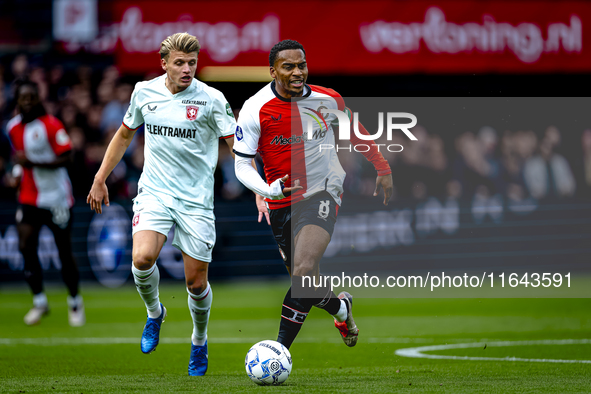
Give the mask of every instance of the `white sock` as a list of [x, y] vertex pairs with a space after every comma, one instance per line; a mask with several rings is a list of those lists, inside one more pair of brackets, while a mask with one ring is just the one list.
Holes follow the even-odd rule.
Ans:
[[147, 308], [148, 316], [151, 318], [158, 318], [162, 312], [160, 306], [158, 285], [160, 277], [159, 271], [157, 265], [155, 264], [148, 270], [143, 271], [136, 268], [132, 265], [132, 271], [135, 284], [138, 291]]
[[341, 305], [339, 311], [334, 315], [333, 316], [337, 321], [341, 322], [345, 321], [348, 315], [348, 313], [345, 301], [343, 300], [341, 300]]
[[83, 305], [83, 300], [81, 295], [79, 293], [76, 297], [68, 296], [67, 299], [67, 303], [69, 308], [72, 309], [78, 309], [79, 307]]
[[201, 294], [197, 295], [192, 294], [188, 289], [188, 304], [193, 322], [192, 344], [196, 346], [204, 346], [207, 340], [207, 328], [213, 296], [209, 283], [208, 281], [207, 287]]
[[48, 305], [48, 300], [46, 294], [43, 292], [33, 296], [33, 303], [34, 307], [41, 308], [46, 308]]

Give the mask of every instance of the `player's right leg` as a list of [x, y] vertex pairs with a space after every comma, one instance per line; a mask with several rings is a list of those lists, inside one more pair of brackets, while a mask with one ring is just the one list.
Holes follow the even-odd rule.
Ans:
[[21, 205], [17, 210], [16, 216], [17, 228], [19, 239], [19, 248], [24, 260], [24, 270], [25, 278], [33, 294], [33, 306], [25, 316], [24, 319], [25, 324], [30, 325], [38, 324], [42, 317], [46, 316], [49, 312], [48, 300], [43, 290], [43, 275], [37, 252], [39, 234], [42, 223], [43, 211], [36, 207], [25, 205]]
[[141, 349], [143, 353], [150, 353], [155, 349], [159, 342], [160, 329], [166, 315], [166, 310], [159, 301], [159, 282], [160, 276], [156, 261], [165, 242], [168, 233], [173, 223], [172, 217], [168, 208], [164, 206], [156, 196], [145, 191], [137, 196], [134, 202], [134, 217], [132, 222], [133, 230], [132, 271], [137, 290], [146, 306], [148, 316], [141, 340]]
[[319, 263], [327, 247], [334, 229], [337, 213], [337, 205], [328, 192], [322, 192], [312, 196], [309, 200], [296, 204], [293, 226], [295, 237], [292, 284], [292, 293], [297, 297], [311, 301], [313, 305], [326, 311], [334, 317], [335, 325], [339, 331], [345, 344], [350, 347], [355, 346], [359, 331], [353, 319], [352, 312], [352, 296], [348, 293], [337, 297], [329, 286], [320, 286], [316, 287], [310, 286], [310, 279], [306, 283], [302, 278], [307, 277], [311, 278], [319, 276]]

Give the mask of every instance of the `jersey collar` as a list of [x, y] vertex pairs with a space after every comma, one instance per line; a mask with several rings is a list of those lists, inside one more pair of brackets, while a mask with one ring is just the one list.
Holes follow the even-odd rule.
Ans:
[[164, 90], [166, 91], [169, 96], [174, 97], [180, 97], [185, 95], [190, 91], [194, 91], [197, 87], [196, 79], [194, 77], [191, 84], [184, 90], [175, 94], [171, 93], [166, 86], [166, 79], [167, 75], [165, 74], [163, 75], [162, 76], [162, 85]]
[[300, 97], [294, 97], [290, 99], [287, 99], [283, 97], [279, 94], [278, 93], [275, 86], [275, 81], [274, 79], [271, 83], [271, 88], [276, 97], [282, 101], [286, 102], [299, 101], [304, 99], [310, 96], [311, 92], [311, 88], [306, 84], [304, 84], [304, 88], [305, 94], [304, 94]]

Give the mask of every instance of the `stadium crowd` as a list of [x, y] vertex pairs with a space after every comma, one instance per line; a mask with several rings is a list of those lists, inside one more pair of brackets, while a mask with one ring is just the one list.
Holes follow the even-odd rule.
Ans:
[[[475, 196], [501, 195], [510, 200], [517, 201], [532, 198], [543, 200], [565, 199], [576, 196], [586, 199], [591, 198], [591, 129], [561, 131], [549, 124], [545, 130], [497, 130], [482, 124], [481, 129], [462, 133], [452, 130], [432, 132], [419, 125], [412, 129], [418, 140], [411, 143], [402, 141], [403, 135], [395, 136], [404, 147], [402, 152], [382, 151], [393, 170], [395, 189], [394, 200], [422, 200], [429, 196], [471, 199]], [[11, 148], [6, 135], [6, 124], [14, 114], [14, 81], [29, 79], [38, 84], [42, 100], [48, 113], [55, 115], [63, 122], [72, 141], [75, 162], [69, 168], [75, 196], [81, 201], [86, 197], [109, 141], [120, 125], [128, 105], [135, 82], [141, 79], [152, 79], [156, 74], [135, 78], [121, 75], [116, 67], [112, 66], [97, 70], [87, 66], [80, 66], [69, 72], [60, 64], [49, 68], [30, 62], [26, 55], [18, 55], [8, 63], [0, 63], [0, 117], [2, 132], [0, 136], [0, 199], [15, 199], [15, 191], [9, 187]], [[143, 130], [139, 130], [125, 156], [107, 181], [112, 197], [127, 199], [135, 196], [139, 177], [143, 167]], [[345, 192], [350, 195], [371, 196], [375, 187], [375, 176], [373, 168], [361, 155], [345, 151], [339, 153], [343, 167], [348, 175], [345, 182]], [[232, 157], [225, 144], [220, 144], [219, 164], [216, 173], [216, 198], [231, 200], [253, 197], [236, 179]], [[567, 138], [580, 151], [566, 153], [562, 141]]]

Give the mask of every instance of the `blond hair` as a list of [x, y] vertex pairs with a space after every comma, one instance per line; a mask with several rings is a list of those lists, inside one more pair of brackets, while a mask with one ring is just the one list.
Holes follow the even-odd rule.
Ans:
[[159, 52], [161, 59], [167, 59], [171, 51], [179, 51], [185, 53], [197, 52], [198, 55], [200, 48], [199, 40], [195, 37], [185, 32], [183, 33], [177, 33], [172, 35], [168, 37], [161, 43], [161, 47]]

